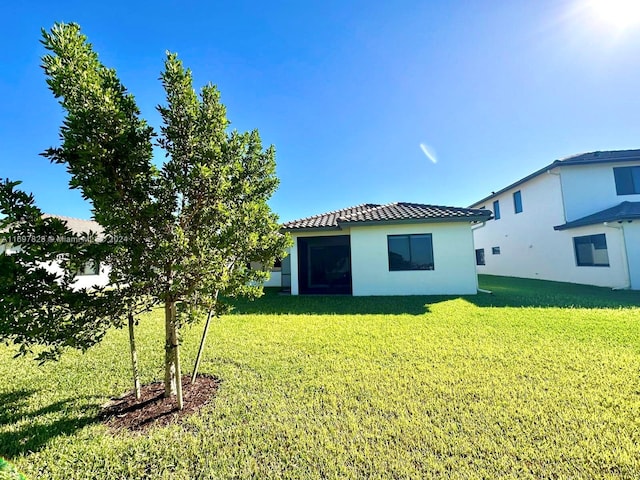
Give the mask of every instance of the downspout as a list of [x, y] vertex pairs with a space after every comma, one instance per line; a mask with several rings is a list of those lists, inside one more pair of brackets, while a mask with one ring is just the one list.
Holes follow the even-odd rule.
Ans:
[[612, 290], [623, 290], [630, 289], [631, 286], [630, 281], [630, 271], [628, 263], [627, 247], [626, 243], [626, 239], [624, 234], [624, 230], [622, 225], [617, 226], [609, 224], [609, 222], [604, 222], [602, 226], [614, 229], [619, 230], [622, 237], [622, 243], [623, 247], [622, 252], [622, 263], [624, 268], [624, 272], [628, 282], [625, 286], [616, 287], [612, 287]]

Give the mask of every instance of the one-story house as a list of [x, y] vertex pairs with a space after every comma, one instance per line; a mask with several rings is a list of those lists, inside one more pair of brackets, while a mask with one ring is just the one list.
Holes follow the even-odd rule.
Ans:
[[288, 222], [283, 224], [282, 231], [290, 233], [294, 242], [288, 256], [282, 263], [281, 277], [283, 286], [289, 286], [291, 294], [342, 294], [358, 296], [385, 295], [476, 294], [478, 288], [473, 239], [471, 226], [489, 220], [492, 214], [488, 210], [410, 203], [393, 203], [385, 205], [364, 204]]

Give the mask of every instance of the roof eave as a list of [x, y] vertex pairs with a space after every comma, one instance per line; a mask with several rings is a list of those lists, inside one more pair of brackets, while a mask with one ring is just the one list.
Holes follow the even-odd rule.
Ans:
[[491, 214], [486, 216], [462, 217], [444, 217], [415, 219], [403, 219], [381, 220], [338, 222], [340, 224], [354, 226], [366, 226], [389, 225], [397, 225], [433, 223], [450, 223], [473, 222], [481, 222], [491, 219]]
[[474, 205], [479, 205], [514, 188], [515, 188], [540, 175], [560, 166], [561, 162], [557, 160], [550, 164], [517, 181], [498, 191], [470, 205], [469, 208], [479, 208]]
[[343, 229], [339, 226], [319, 226], [315, 227], [281, 227], [279, 232], [286, 232], [290, 233], [299, 232], [322, 231], [339, 231]]
[[485, 202], [510, 190], [540, 175], [558, 167], [566, 167], [588, 165], [612, 163], [616, 163], [635, 162], [640, 161], [640, 156], [635, 156], [595, 159], [573, 160], [570, 158], [562, 160], [556, 160], [550, 164], [517, 181], [498, 191], [489, 195], [478, 201], [470, 205], [470, 208]]
[[640, 217], [636, 216], [630, 216], [628, 217], [615, 217], [582, 222], [578, 221], [573, 222], [569, 222], [565, 224], [552, 227], [557, 231], [561, 231], [570, 229], [609, 223], [616, 223], [631, 222], [635, 220], [640, 220]]

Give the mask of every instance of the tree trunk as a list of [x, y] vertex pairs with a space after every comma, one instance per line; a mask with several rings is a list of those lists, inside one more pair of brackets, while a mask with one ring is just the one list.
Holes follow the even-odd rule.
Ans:
[[166, 335], [165, 366], [165, 397], [176, 396], [178, 409], [182, 411], [183, 405], [180, 360], [178, 338], [176, 309], [176, 305], [175, 301], [165, 301], [165, 331]]
[[173, 339], [175, 338], [175, 324], [172, 317], [173, 306], [173, 302], [167, 300], [165, 303], [165, 338], [166, 342], [165, 349], [165, 380], [164, 378], [165, 389], [164, 396], [168, 397], [176, 395], [176, 388], [175, 353], [176, 343]]
[[137, 354], [137, 350], [135, 342], [134, 327], [134, 317], [132, 312], [129, 312], [128, 317], [129, 340], [133, 374], [134, 390], [136, 400], [140, 402], [141, 396], [141, 388], [138, 365]]

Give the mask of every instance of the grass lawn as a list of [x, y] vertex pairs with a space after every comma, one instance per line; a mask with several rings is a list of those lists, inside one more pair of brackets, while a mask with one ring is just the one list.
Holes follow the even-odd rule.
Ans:
[[[84, 354], [68, 352], [60, 362], [39, 367], [30, 359], [12, 359], [16, 348], [0, 346], [0, 454], [31, 478], [83, 479], [352, 478], [572, 478], [640, 478], [640, 293], [497, 277], [481, 277], [481, 286], [495, 293], [464, 297], [287, 297], [271, 292], [257, 302], [240, 302], [235, 312], [213, 323], [201, 370], [223, 379], [216, 399], [181, 425], [153, 429], [145, 435], [109, 433], [95, 418], [103, 402], [130, 389], [126, 331], [111, 331], [103, 343]], [[142, 319], [137, 335], [144, 382], [162, 379], [162, 315], [159, 310]], [[202, 324], [184, 330], [183, 366], [191, 369]]]

